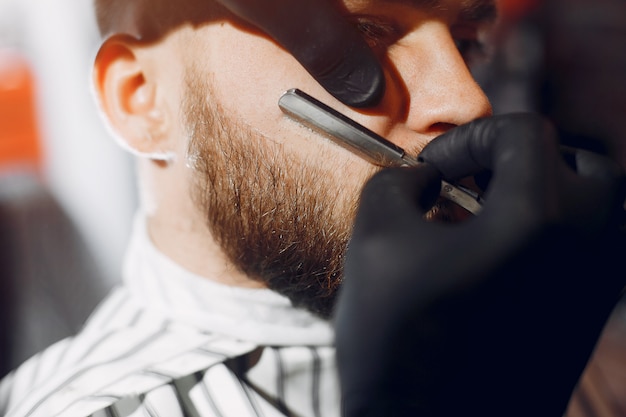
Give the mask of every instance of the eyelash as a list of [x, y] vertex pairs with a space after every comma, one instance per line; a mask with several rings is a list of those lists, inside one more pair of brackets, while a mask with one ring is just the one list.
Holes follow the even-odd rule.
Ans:
[[375, 49], [381, 49], [389, 47], [392, 44], [400, 37], [400, 31], [396, 26], [389, 22], [369, 16], [355, 16], [353, 19], [353, 23], [356, 28], [362, 35], [371, 48]]
[[[370, 16], [358, 15], [352, 17], [353, 24], [362, 35], [365, 40], [372, 49], [382, 53], [402, 36], [401, 29], [393, 23], [386, 20]], [[469, 66], [477, 62], [488, 58], [487, 48], [484, 42], [477, 38], [455, 37], [455, 43], [459, 52]]]
[[485, 43], [478, 39], [468, 39], [458, 38], [454, 41], [459, 52], [464, 59], [468, 64], [468, 65], [474, 63], [475, 61], [483, 59], [487, 57], [487, 53]]

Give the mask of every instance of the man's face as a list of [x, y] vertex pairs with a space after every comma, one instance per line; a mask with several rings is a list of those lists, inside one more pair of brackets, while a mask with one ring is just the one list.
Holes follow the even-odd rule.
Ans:
[[170, 55], [163, 56], [163, 64], [172, 67], [172, 96], [179, 96], [183, 143], [181, 152], [192, 172], [189, 186], [197, 209], [206, 217], [210, 232], [235, 266], [249, 276], [290, 297], [294, 302], [324, 316], [329, 315], [341, 276], [341, 266], [361, 188], [377, 168], [285, 117], [276, 104], [283, 91], [297, 87], [338, 109], [388, 139], [415, 154], [432, 139], [452, 127], [491, 113], [487, 100], [470, 75], [464, 55], [466, 46], [476, 42], [488, 18], [490, 1], [407, 1], [360, 0], [344, 2], [346, 19], [356, 26], [379, 56], [386, 72], [387, 91], [380, 105], [366, 111], [356, 111], [341, 104], [324, 91], [290, 55], [267, 37], [238, 20], [230, 19], [180, 29]]

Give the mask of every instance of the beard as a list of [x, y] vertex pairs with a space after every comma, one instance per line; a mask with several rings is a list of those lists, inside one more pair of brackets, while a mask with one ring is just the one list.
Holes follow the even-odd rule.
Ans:
[[[189, 136], [188, 163], [196, 172], [191, 191], [194, 202], [205, 216], [209, 231], [231, 263], [249, 278], [261, 282], [270, 289], [289, 298], [294, 306], [304, 308], [318, 316], [327, 319], [331, 317], [343, 274], [343, 266], [362, 187], [369, 178], [382, 168], [371, 166], [366, 168], [351, 166], [349, 162], [339, 163], [333, 153], [339, 148], [323, 151], [308, 158], [305, 152], [299, 152], [271, 140], [229, 117], [213, 95], [211, 84], [191, 72], [186, 78], [186, 93], [183, 105], [184, 123]], [[425, 219], [448, 222], [454, 219], [455, 206], [442, 199], [426, 214]], [[359, 171], [356, 180], [353, 171]]]
[[313, 152], [309, 159], [306, 154], [272, 141], [249, 128], [229, 118], [212, 95], [212, 85], [190, 74], [187, 78], [187, 90], [183, 107], [185, 123], [189, 136], [188, 163], [196, 172], [191, 191], [194, 202], [205, 215], [209, 231], [231, 263], [250, 278], [262, 282], [269, 288], [289, 298], [294, 306], [304, 308], [323, 318], [331, 317], [342, 276], [343, 264], [362, 185], [377, 169], [369, 166], [358, 182], [345, 180], [352, 169], [348, 163], [341, 164], [330, 155], [326, 158]]

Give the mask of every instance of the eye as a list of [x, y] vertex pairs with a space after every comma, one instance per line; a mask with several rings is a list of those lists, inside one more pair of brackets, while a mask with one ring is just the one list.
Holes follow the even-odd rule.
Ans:
[[482, 64], [488, 62], [493, 54], [491, 38], [491, 26], [483, 25], [478, 25], [467, 23], [463, 24], [456, 24], [451, 27], [451, 33], [457, 48], [459, 52], [469, 67], [478, 64]]
[[391, 45], [400, 38], [400, 31], [396, 25], [387, 20], [371, 16], [359, 15], [350, 16], [350, 19], [355, 27], [362, 35], [365, 40], [372, 49], [385, 49]]
[[478, 39], [474, 38], [456, 38], [455, 41], [456, 46], [467, 65], [472, 65], [484, 60], [488, 59], [488, 54], [487, 49], [485, 43]]

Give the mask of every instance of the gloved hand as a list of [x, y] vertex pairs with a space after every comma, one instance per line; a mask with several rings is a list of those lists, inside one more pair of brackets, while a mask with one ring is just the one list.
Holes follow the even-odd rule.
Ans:
[[291, 53], [316, 80], [330, 93], [345, 104], [355, 107], [366, 107], [376, 105], [384, 93], [385, 81], [381, 66], [371, 49], [354, 28], [350, 26], [331, 3], [326, 0], [301, 0], [297, 1], [281, 0], [260, 1], [256, 0], [221, 0], [222, 4], [236, 14], [264, 31]]
[[[622, 258], [626, 253], [622, 235], [616, 226], [624, 199], [622, 171], [606, 158], [583, 151], [572, 151], [565, 162], [553, 128], [535, 115], [507, 115], [479, 120], [454, 129], [431, 142], [419, 156], [427, 163], [414, 169], [394, 169], [381, 172], [365, 186], [345, 266], [345, 279], [339, 298], [335, 319], [339, 369], [346, 417], [397, 416], [561, 416], [602, 328], [626, 281]], [[486, 170], [492, 172], [483, 209], [478, 215], [458, 224], [431, 223], [421, 217], [439, 195], [440, 173], [450, 181]]]

